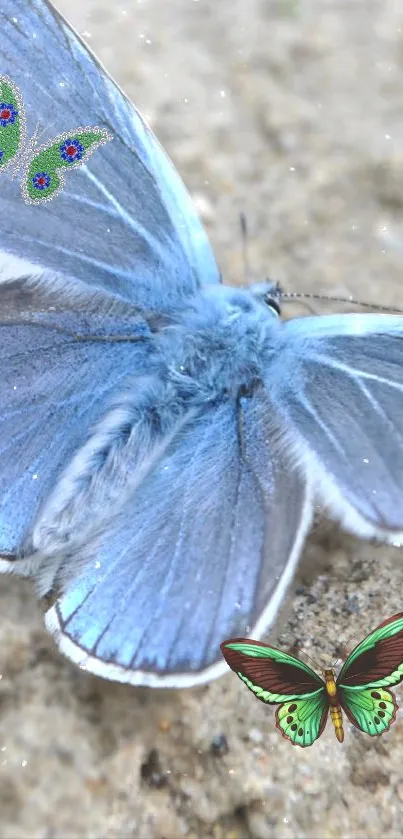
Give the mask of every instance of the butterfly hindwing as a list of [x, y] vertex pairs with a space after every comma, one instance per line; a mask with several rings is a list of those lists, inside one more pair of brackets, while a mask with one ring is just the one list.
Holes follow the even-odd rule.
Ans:
[[398, 613], [382, 623], [359, 644], [354, 649], [348, 657], [339, 674], [337, 681], [338, 687], [358, 688], [360, 686], [377, 689], [398, 684], [403, 678], [403, 613]]
[[235, 638], [221, 643], [221, 649], [225, 659], [231, 668], [254, 694], [260, 700], [270, 704], [274, 704], [295, 699], [299, 699], [306, 694], [317, 692], [318, 688], [323, 689], [323, 682], [311, 668], [303, 662], [284, 652], [260, 642], [239, 638]]
[[282, 414], [288, 428], [293, 428], [293, 444], [304, 469], [314, 475], [319, 498], [345, 527], [361, 537], [375, 536], [396, 544], [403, 533], [403, 388], [402, 377], [403, 355], [403, 318], [395, 315], [363, 314], [345, 314], [297, 318], [284, 323], [282, 348], [275, 356], [268, 372], [271, 395]]
[[395, 720], [398, 707], [396, 700], [392, 692], [384, 689], [343, 687], [338, 690], [340, 703], [350, 721], [355, 727], [371, 736], [380, 735], [387, 731]]
[[112, 139], [112, 135], [107, 131], [94, 126], [78, 130], [72, 133], [61, 135], [39, 149], [26, 170], [22, 184], [22, 194], [26, 203], [38, 203], [57, 197], [64, 185], [64, 172], [82, 165], [89, 157], [96, 148]]
[[[295, 472], [291, 478], [288, 453], [267, 444], [272, 439], [274, 414], [262, 392], [236, 406], [229, 400], [181, 416], [161, 383], [144, 381], [135, 384], [131, 398], [131, 413], [137, 424], [128, 445], [139, 445], [138, 456], [127, 452], [117, 478], [126, 483], [125, 502], [113, 517], [104, 511], [103, 528], [74, 549], [74, 556], [66, 556], [54, 583], [60, 597], [45, 617], [48, 628], [54, 633], [62, 650], [85, 668], [105, 677], [137, 684], [181, 687], [202, 682], [226, 670], [220, 654], [220, 641], [227, 635], [251, 631], [261, 632], [272, 623], [299, 549], [300, 535], [307, 525], [306, 493]], [[44, 508], [37, 529], [47, 531], [55, 549], [56, 524], [66, 511], [70, 523], [72, 504], [84, 526], [94, 511], [105, 510], [103, 499], [93, 496], [106, 487], [99, 473], [105, 459], [94, 463], [92, 440], [89, 452], [92, 473], [99, 472], [87, 494], [80, 461], [76, 476], [86, 495], [77, 499], [76, 484], [69, 495], [58, 494], [64, 510]], [[287, 509], [287, 527], [278, 511]], [[308, 690], [318, 689], [318, 681], [311, 681]], [[270, 548], [276, 543], [275, 558]], [[101, 454], [105, 444], [101, 434]]]
[[0, 172], [4, 171], [13, 161], [18, 153], [25, 136], [25, 119], [23, 101], [18, 86], [7, 76], [0, 75]]
[[276, 710], [276, 726], [284, 737], [290, 740], [292, 744], [304, 747], [311, 746], [315, 740], [321, 736], [326, 724], [329, 707], [325, 689], [320, 687], [318, 690], [299, 699], [284, 703]]

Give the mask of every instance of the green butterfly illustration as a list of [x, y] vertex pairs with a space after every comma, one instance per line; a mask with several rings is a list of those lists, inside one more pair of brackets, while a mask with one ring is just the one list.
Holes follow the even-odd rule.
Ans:
[[403, 612], [386, 620], [354, 648], [342, 667], [337, 679], [333, 668], [323, 670], [323, 680], [309, 666], [296, 658], [261, 642], [240, 638], [225, 641], [220, 645], [223, 655], [228, 664], [258, 699], [269, 704], [279, 704], [276, 714], [276, 725], [282, 735], [294, 745], [307, 747], [320, 737], [325, 727], [329, 709], [337, 738], [341, 743], [344, 739], [342, 709], [355, 727], [371, 736], [380, 735], [387, 731], [395, 720], [398, 707], [394, 694], [388, 688], [403, 681]]
[[0, 173], [13, 165], [16, 170], [22, 167], [21, 189], [23, 200], [29, 205], [51, 200], [59, 194], [64, 185], [64, 171], [81, 166], [96, 148], [112, 139], [112, 135], [106, 130], [96, 126], [76, 129], [58, 136], [51, 141], [35, 149], [34, 142], [26, 140], [26, 120], [23, 100], [18, 87], [9, 76], [0, 75]]

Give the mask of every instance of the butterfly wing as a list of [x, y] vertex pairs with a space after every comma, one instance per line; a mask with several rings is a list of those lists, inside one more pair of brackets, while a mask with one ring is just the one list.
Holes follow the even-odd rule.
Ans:
[[283, 736], [294, 744], [304, 747], [311, 745], [321, 734], [326, 724], [328, 709], [325, 687], [321, 678], [305, 663], [282, 651], [260, 642], [243, 638], [235, 638], [221, 643], [221, 651], [227, 663], [258, 699], [269, 704], [282, 703], [276, 712], [276, 724]]
[[[225, 668], [219, 645], [224, 636], [249, 630], [260, 634], [273, 622], [298, 558], [311, 515], [310, 490], [301, 483], [286, 452], [267, 445], [275, 431], [272, 407], [261, 396], [204, 407], [198, 415], [186, 415], [172, 427], [170, 436], [152, 446], [152, 437], [142, 428], [140, 438], [150, 439], [150, 447], [138, 477], [132, 476], [134, 491], [128, 491], [125, 506], [96, 534], [64, 560], [51, 585], [59, 597], [47, 616], [47, 626], [55, 635], [61, 650], [84, 668], [110, 679], [154, 686], [187, 686], [202, 682], [221, 674]], [[48, 515], [45, 509], [40, 530], [53, 534], [54, 506]], [[163, 425], [166, 408], [158, 415], [156, 407], [144, 420], [154, 430], [157, 415]], [[91, 518], [91, 494], [80, 498], [80, 509]]]
[[315, 475], [318, 499], [349, 529], [361, 536], [376, 536], [395, 542], [401, 538], [403, 525], [403, 318], [398, 316], [350, 314], [346, 315], [299, 318], [284, 325], [283, 344], [268, 372], [267, 386], [287, 425], [293, 430], [289, 440], [303, 468]]
[[95, 126], [87, 129], [80, 130], [68, 135], [61, 135], [37, 150], [25, 173], [22, 183], [22, 194], [26, 203], [39, 203], [50, 200], [59, 195], [65, 184], [64, 173], [85, 163], [97, 147], [113, 139], [111, 134]]
[[177, 306], [183, 296], [194, 293], [201, 283], [218, 283], [220, 278], [209, 244], [183, 184], [153, 135], [136, 110], [61, 16], [44, 0], [5, 0], [0, 7], [0, 27], [2, 34], [1, 67], [21, 88], [25, 103], [29, 135], [33, 134], [38, 122], [50, 138], [75, 130], [79, 125], [93, 125], [108, 131], [113, 138], [87, 160], [74, 174], [55, 201], [43, 203], [40, 208], [21, 202], [18, 184], [9, 178], [3, 178], [0, 214], [0, 244], [2, 276], [7, 276], [11, 256], [21, 258], [47, 274], [49, 282], [63, 290], [67, 280], [74, 278], [152, 311], [165, 312]]
[[382, 623], [356, 646], [346, 660], [338, 676], [337, 684], [340, 703], [351, 722], [359, 729], [373, 736], [384, 733], [395, 720], [398, 707], [393, 693], [385, 688], [397, 684], [403, 680], [403, 613], [398, 613]]
[[338, 691], [340, 703], [350, 721], [355, 727], [371, 736], [380, 735], [387, 731], [395, 720], [398, 707], [395, 697], [391, 691], [383, 689], [345, 687], [341, 686]]
[[[148, 326], [128, 304], [121, 305], [119, 311], [112, 312], [109, 299], [96, 296], [96, 312], [91, 312], [91, 300], [70, 288], [69, 292], [75, 303], [75, 310], [57, 310], [57, 300], [37, 290], [30, 292], [25, 283], [0, 284], [0, 554], [3, 558], [0, 570], [8, 570], [6, 556], [15, 569], [14, 559], [29, 554], [32, 549], [32, 529], [41, 507], [67, 463], [86, 442], [90, 429], [107, 412], [117, 395], [122, 393], [132, 380], [134, 369], [140, 377], [143, 371], [150, 373], [150, 331]], [[121, 336], [126, 333], [130, 341], [111, 341], [113, 335]]]
[[0, 75], [0, 173], [10, 166], [17, 155], [21, 145], [25, 138], [25, 117], [23, 101], [19, 90], [17, 86], [9, 77]]
[[258, 698], [262, 701], [271, 704], [279, 703], [297, 699], [306, 694], [311, 695], [324, 686], [322, 679], [307, 665], [295, 657], [261, 642], [242, 638], [234, 638], [221, 643], [221, 651], [227, 663], [231, 668], [254, 694]]
[[338, 676], [337, 683], [342, 688], [347, 687], [353, 689], [363, 686], [376, 689], [395, 685], [403, 680], [403, 613], [398, 613], [382, 623], [359, 644], [353, 650], [346, 660]]
[[320, 737], [326, 725], [329, 707], [325, 689], [323, 688], [291, 703], [285, 703], [276, 710], [276, 726], [280, 731], [283, 737], [291, 741], [292, 745], [298, 745], [302, 747], [307, 747], [312, 745], [314, 741]]

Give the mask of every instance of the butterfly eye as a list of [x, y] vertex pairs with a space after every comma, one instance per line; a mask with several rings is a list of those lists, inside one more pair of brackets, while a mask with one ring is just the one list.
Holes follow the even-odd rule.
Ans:
[[265, 295], [264, 300], [265, 304], [277, 315], [275, 316], [280, 316], [281, 314], [281, 309], [278, 300], [274, 297], [270, 295]]

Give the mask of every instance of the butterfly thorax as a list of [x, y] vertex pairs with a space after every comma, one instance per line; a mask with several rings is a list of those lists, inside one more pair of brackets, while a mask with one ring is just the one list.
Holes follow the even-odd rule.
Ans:
[[338, 699], [337, 683], [335, 677], [335, 671], [332, 669], [325, 669], [323, 673], [328, 702], [330, 707], [330, 713], [332, 722], [335, 730], [336, 737], [340, 743], [344, 740], [344, 735], [341, 708]]
[[263, 384], [265, 373], [273, 356], [278, 349], [278, 333], [282, 323], [271, 309], [245, 290], [222, 286], [208, 289], [191, 299], [185, 311], [178, 313], [176, 323], [168, 327], [160, 337], [159, 345], [169, 365], [169, 377], [180, 393], [185, 395], [187, 405], [190, 400], [205, 403], [227, 395], [237, 398], [239, 393], [252, 393], [259, 383]]

